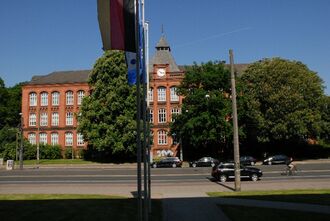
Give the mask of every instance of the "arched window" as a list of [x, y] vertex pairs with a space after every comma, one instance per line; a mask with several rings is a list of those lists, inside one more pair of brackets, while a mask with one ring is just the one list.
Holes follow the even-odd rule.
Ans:
[[170, 90], [170, 100], [173, 101], [179, 101], [179, 96], [177, 94], [177, 88], [175, 87], [171, 87]]
[[60, 93], [58, 92], [52, 92], [52, 105], [54, 106], [58, 106], [59, 105]]
[[43, 92], [40, 94], [41, 98], [41, 103], [40, 101], [41, 105], [42, 106], [48, 106], [48, 93], [47, 92]]
[[52, 133], [51, 134], [51, 145], [58, 145], [59, 137], [58, 133], [54, 132]]
[[30, 144], [35, 145], [36, 143], [36, 134], [34, 133], [29, 133], [28, 135], [28, 139]]
[[47, 144], [47, 133], [42, 132], [42, 133], [39, 134], [39, 143], [42, 144]]
[[164, 87], [159, 87], [158, 90], [158, 101], [166, 101], [166, 88]]
[[29, 126], [36, 126], [36, 114], [34, 113], [30, 113], [29, 116]]
[[29, 95], [29, 105], [32, 106], [37, 106], [37, 94], [35, 92], [31, 92]]
[[167, 131], [161, 130], [159, 131], [158, 132], [158, 144], [161, 145], [166, 145], [167, 143]]
[[74, 103], [74, 96], [72, 91], [67, 91], [66, 94], [66, 105], [73, 105]]
[[158, 111], [158, 122], [161, 123], [166, 123], [166, 109], [164, 108], [160, 108]]
[[83, 97], [84, 97], [85, 93], [84, 91], [80, 90], [79, 92], [78, 90], [77, 103], [79, 105], [81, 105]]
[[71, 132], [66, 132], [65, 135], [65, 146], [73, 146], [73, 133]]
[[149, 102], [153, 102], [153, 88], [149, 88], [148, 93], [148, 100]]

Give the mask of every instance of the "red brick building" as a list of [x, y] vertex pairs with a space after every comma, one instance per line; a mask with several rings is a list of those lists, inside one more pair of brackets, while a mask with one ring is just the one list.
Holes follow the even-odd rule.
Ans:
[[68, 71], [64, 72], [54, 72], [44, 76], [34, 76], [31, 81], [25, 84], [22, 88], [22, 112], [24, 137], [28, 139], [31, 144], [45, 144], [60, 145], [63, 149], [66, 147], [77, 149], [86, 147], [86, 145], [81, 134], [78, 134], [76, 130], [77, 126], [76, 113], [78, 113], [81, 102], [83, 97], [89, 95], [89, 87], [87, 83], [88, 76], [90, 71]]

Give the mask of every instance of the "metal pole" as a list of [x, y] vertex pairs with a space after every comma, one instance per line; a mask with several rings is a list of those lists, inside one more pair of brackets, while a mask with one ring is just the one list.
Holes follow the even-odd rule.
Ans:
[[21, 117], [20, 122], [21, 120], [20, 130], [21, 134], [20, 135], [20, 140], [21, 138], [20, 143], [19, 156], [19, 160], [20, 170], [23, 170], [23, 116], [21, 112], [20, 114]]
[[239, 147], [238, 127], [237, 112], [236, 95], [235, 76], [234, 71], [234, 67], [233, 52], [231, 48], [229, 51], [230, 56], [231, 76], [231, 80], [232, 100], [233, 120], [233, 126], [234, 134], [233, 138], [234, 140], [234, 152], [235, 172], [235, 191], [241, 191], [240, 171], [239, 149]]
[[141, 113], [140, 106], [141, 108], [140, 83], [140, 53], [139, 41], [140, 43], [139, 36], [139, 0], [135, 0], [135, 8], [136, 12], [135, 16], [135, 27], [136, 49], [136, 82], [137, 104], [137, 113], [136, 117], [137, 131], [137, 190], [138, 212], [138, 221], [142, 221], [142, 196], [141, 169], [141, 139], [140, 135], [141, 131], [140, 125]]
[[16, 132], [16, 159], [15, 159], [17, 163], [18, 159], [19, 152], [18, 147], [18, 143], [19, 129], [17, 129]]
[[37, 141], [37, 164], [39, 165], [40, 156], [39, 153], [40, 155], [39, 149], [40, 151], [40, 134], [39, 136], [40, 132], [40, 111], [38, 115], [39, 116], [38, 119], [38, 132], [36, 137]]

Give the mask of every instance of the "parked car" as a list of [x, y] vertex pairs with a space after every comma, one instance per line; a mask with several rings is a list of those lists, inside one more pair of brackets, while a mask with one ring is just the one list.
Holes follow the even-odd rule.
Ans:
[[[211, 176], [222, 182], [226, 182], [229, 179], [235, 179], [234, 163], [220, 163], [212, 168]], [[251, 179], [252, 181], [256, 181], [260, 179], [260, 178], [263, 174], [261, 170], [257, 168], [253, 167], [247, 167], [241, 166], [240, 169], [240, 175], [242, 179]]]
[[162, 167], [174, 167], [172, 168], [181, 167], [182, 165], [182, 161], [177, 157], [168, 157], [164, 158], [159, 160], [160, 161], [155, 161], [151, 163], [151, 165], [153, 168]]
[[288, 156], [281, 154], [277, 155], [274, 155], [267, 158], [263, 160], [263, 164], [269, 165], [276, 164], [285, 164], [290, 161], [290, 158]]
[[218, 160], [211, 157], [203, 157], [198, 160], [196, 161], [189, 162], [189, 166], [192, 167], [212, 167], [220, 163], [219, 162]]
[[242, 156], [241, 155], [240, 160], [241, 165], [252, 165], [252, 166], [256, 164], [257, 161], [254, 157], [250, 156]]

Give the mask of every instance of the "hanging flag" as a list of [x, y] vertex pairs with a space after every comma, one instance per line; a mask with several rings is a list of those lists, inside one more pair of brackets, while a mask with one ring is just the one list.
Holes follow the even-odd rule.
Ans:
[[135, 85], [136, 83], [136, 53], [134, 52], [126, 52], [125, 54], [126, 62], [128, 70], [128, 84], [131, 85]]
[[98, 16], [99, 26], [101, 34], [103, 45], [103, 50], [120, 50], [132, 52], [136, 52], [135, 27], [135, 0], [98, 0], [97, 3]]

